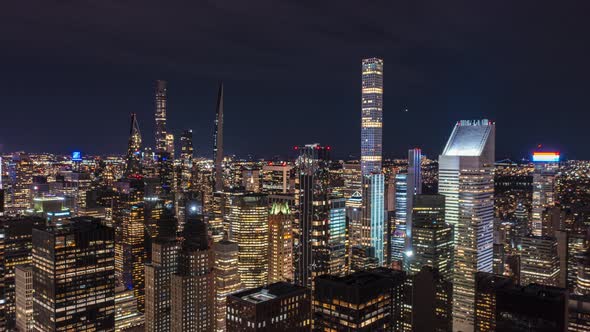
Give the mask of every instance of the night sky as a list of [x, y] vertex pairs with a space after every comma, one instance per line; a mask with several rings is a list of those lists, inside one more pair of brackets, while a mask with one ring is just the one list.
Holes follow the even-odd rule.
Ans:
[[316, 142], [331, 145], [337, 156], [358, 155], [360, 150], [360, 64], [363, 57], [379, 56], [385, 60], [384, 156], [404, 157], [406, 149], [419, 145], [428, 156], [436, 157], [441, 151], [456, 120], [485, 117], [497, 121], [496, 159], [523, 157], [539, 143], [559, 148], [570, 159], [589, 159], [590, 117], [590, 1], [392, 1], [263, 0], [173, 1], [128, 0], [78, 1], [21, 0], [4, 2], [0, 14], [0, 152], [18, 151], [66, 153], [79, 149], [89, 154], [125, 152], [127, 142], [130, 112], [137, 112], [145, 144], [154, 145], [153, 80], [168, 79], [168, 127], [177, 137], [184, 128], [194, 129], [196, 155], [211, 156], [217, 80], [225, 81], [225, 151], [243, 156], [270, 157], [277, 154], [288, 155], [294, 145]]

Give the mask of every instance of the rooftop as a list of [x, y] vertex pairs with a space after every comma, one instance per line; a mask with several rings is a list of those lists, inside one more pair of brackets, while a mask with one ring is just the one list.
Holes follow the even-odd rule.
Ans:
[[482, 153], [491, 131], [494, 125], [494, 123], [486, 119], [481, 120], [464, 120], [457, 122], [443, 152], [443, 155], [448, 156], [480, 156]]

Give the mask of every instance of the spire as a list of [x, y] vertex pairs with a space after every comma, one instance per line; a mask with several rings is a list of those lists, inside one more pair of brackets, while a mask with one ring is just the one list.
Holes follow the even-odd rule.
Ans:
[[216, 192], [223, 190], [222, 170], [223, 152], [223, 82], [220, 82], [219, 87], [217, 103], [215, 123], [214, 132], [214, 170], [215, 177], [214, 178], [214, 188]]
[[125, 176], [141, 173], [140, 154], [142, 139], [136, 115], [135, 113], [131, 113], [130, 136], [129, 136], [127, 156], [126, 161], [127, 161], [125, 173]]

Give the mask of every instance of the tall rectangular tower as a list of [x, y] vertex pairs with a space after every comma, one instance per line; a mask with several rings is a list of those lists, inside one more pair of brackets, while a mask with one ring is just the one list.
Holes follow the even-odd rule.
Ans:
[[465, 120], [457, 122], [443, 152], [439, 157], [439, 193], [445, 196], [445, 221], [454, 227], [455, 255], [454, 271], [453, 327], [454, 331], [473, 331], [475, 275], [476, 271], [492, 272], [493, 248], [494, 188], [493, 176], [495, 149], [495, 124], [487, 119], [473, 121]]
[[33, 230], [33, 281], [34, 289], [33, 306], [35, 331], [115, 331], [115, 273], [114, 233], [112, 229], [102, 225], [97, 218], [77, 218], [62, 226], [48, 226]]
[[362, 84], [361, 113], [361, 166], [363, 197], [362, 240], [364, 246], [370, 246], [380, 264], [384, 264], [384, 218], [385, 214], [384, 197], [384, 180], [382, 172], [382, 134], [383, 112], [383, 60], [378, 58], [362, 59]]
[[369, 175], [373, 172], [381, 173], [382, 159], [382, 135], [383, 101], [383, 60], [376, 58], [362, 59], [362, 97], [361, 106], [362, 110], [361, 127], [361, 171], [364, 176]]
[[155, 117], [156, 131], [155, 135], [156, 143], [156, 153], [159, 154], [166, 152], [167, 148], [166, 114], [167, 108], [167, 82], [162, 80], [156, 80], [155, 97]]

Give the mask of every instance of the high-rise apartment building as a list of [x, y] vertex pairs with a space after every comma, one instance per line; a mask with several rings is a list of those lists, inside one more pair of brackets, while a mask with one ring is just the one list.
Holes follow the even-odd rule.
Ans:
[[311, 297], [309, 289], [284, 282], [278, 282], [263, 287], [259, 287], [242, 291], [227, 296], [227, 331], [290, 331], [299, 332], [310, 331], [311, 323], [310, 315]]
[[221, 332], [226, 332], [226, 316], [227, 296], [238, 291], [242, 288], [238, 266], [238, 243], [226, 240], [222, 240], [214, 243], [213, 247], [215, 260], [214, 266], [215, 288], [215, 311], [216, 331]]
[[414, 246], [413, 253], [409, 260], [409, 270], [411, 274], [415, 274], [419, 272], [423, 266], [429, 266], [436, 269], [445, 280], [452, 282], [453, 260], [453, 228], [447, 223], [445, 223], [445, 213], [444, 209], [445, 201], [445, 197], [441, 195], [415, 195], [412, 217], [413, 221], [412, 227], [413, 240]]
[[287, 202], [274, 202], [271, 207], [269, 217], [269, 278], [268, 283], [273, 283], [281, 281], [293, 281], [293, 233], [292, 229], [293, 221], [293, 216]]
[[184, 241], [179, 254], [178, 267], [178, 272], [171, 277], [171, 332], [194, 331], [215, 331], [215, 296], [213, 267], [214, 263], [214, 258], [207, 232], [207, 227], [202, 217], [188, 219], [184, 229]]
[[485, 119], [472, 121], [466, 120], [459, 121], [454, 128], [443, 152], [439, 157], [439, 193], [445, 196], [445, 221], [453, 226], [455, 244], [453, 290], [453, 330], [458, 331], [473, 331], [475, 276], [475, 271], [492, 272], [493, 248], [494, 186], [493, 175], [495, 152], [495, 124]]
[[260, 194], [249, 193], [233, 197], [229, 213], [230, 227], [230, 239], [238, 244], [238, 269], [243, 287], [250, 288], [261, 286], [267, 283], [268, 279], [268, 256], [269, 236], [268, 213], [268, 198], [266, 194]]
[[113, 331], [115, 327], [115, 271], [114, 234], [112, 229], [103, 225], [96, 218], [73, 218], [69, 223], [59, 226], [48, 226], [34, 229], [32, 238], [33, 244], [34, 327], [36, 331]]
[[383, 60], [376, 58], [362, 59], [362, 74], [361, 123], [361, 171], [363, 176], [367, 176], [374, 172], [381, 173], [382, 159], [382, 134], [383, 112]]

